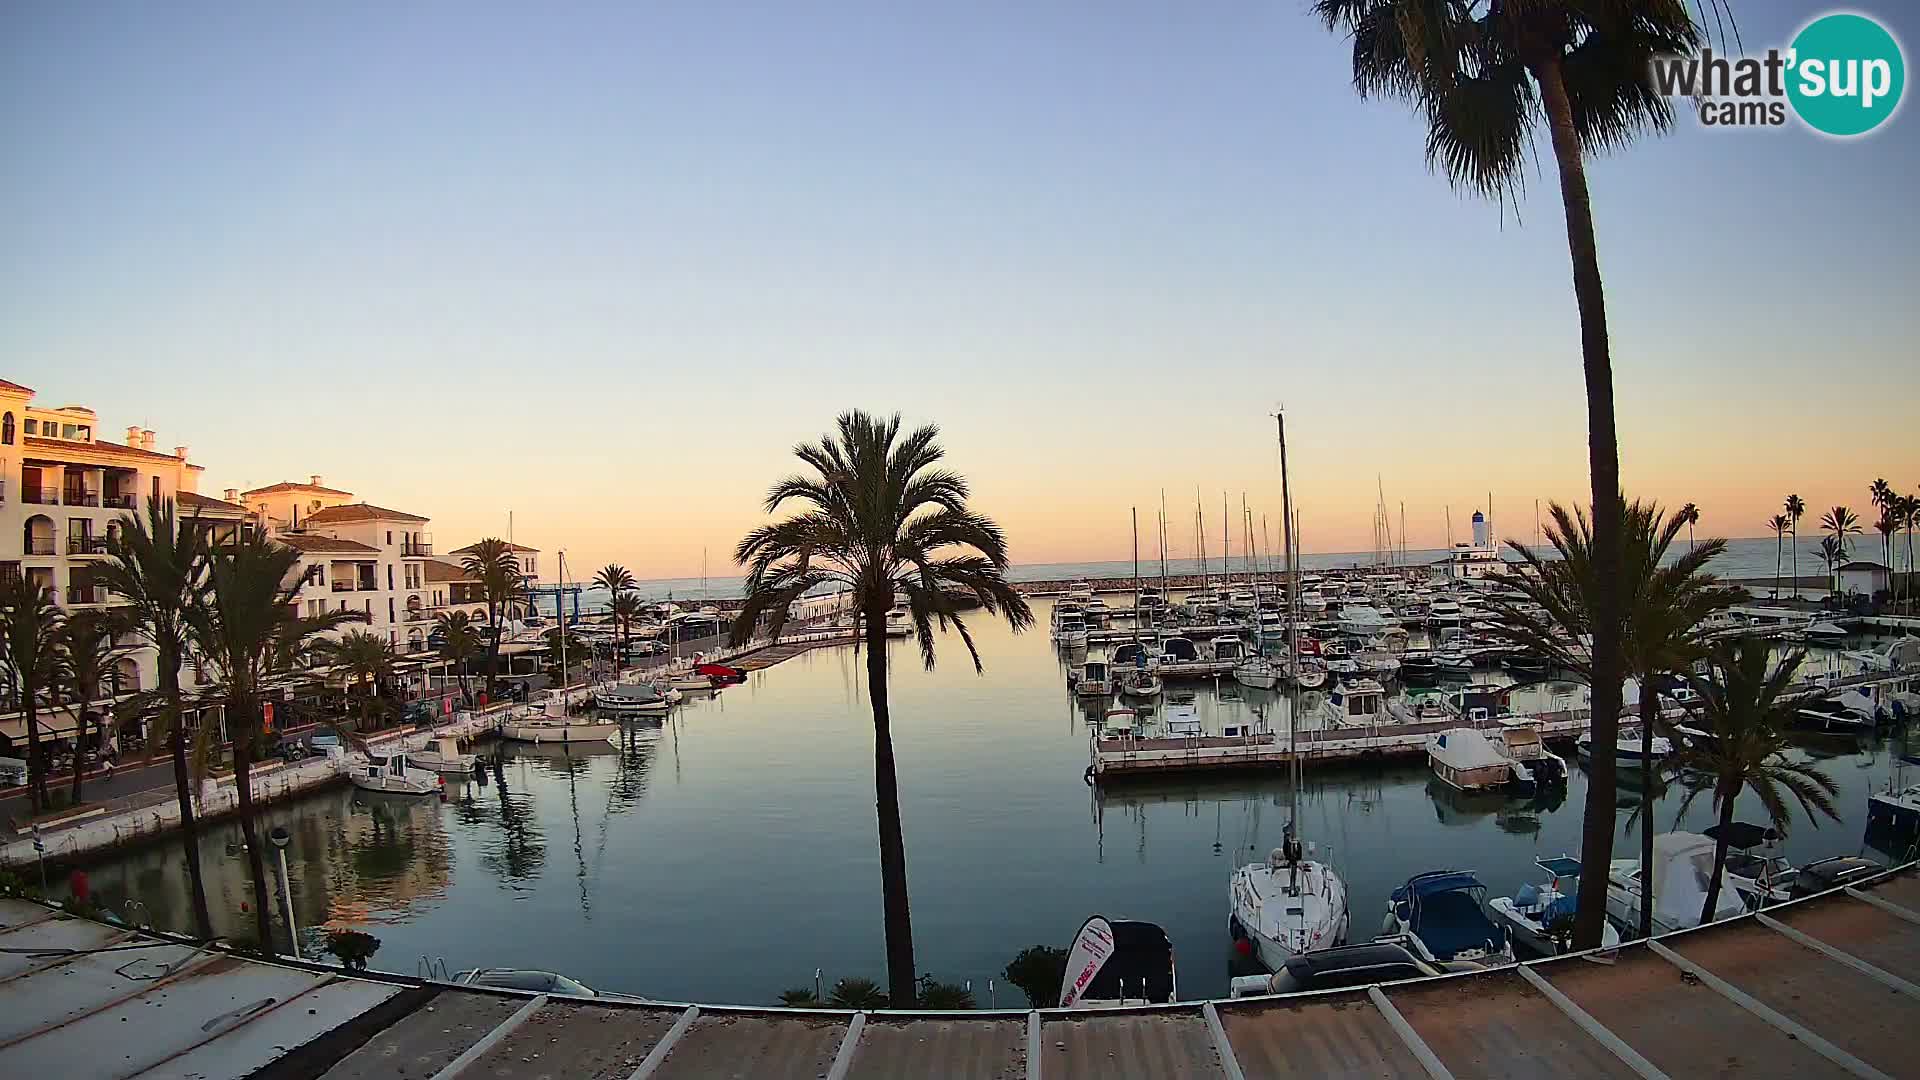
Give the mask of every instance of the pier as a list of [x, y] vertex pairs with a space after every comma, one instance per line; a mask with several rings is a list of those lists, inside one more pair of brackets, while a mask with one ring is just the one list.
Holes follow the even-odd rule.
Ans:
[[78, 918], [26, 900], [0, 900], [0, 1068], [6, 1075], [128, 1080], [197, 1076], [337, 1080], [400, 1076], [455, 1080], [558, 1076], [674, 1080], [721, 1075], [796, 1080], [940, 1076], [954, 1080], [1338, 1077], [1635, 1076], [1649, 1080], [1727, 1075], [1852, 1076], [1874, 1080], [1912, 1074], [1911, 1018], [1920, 1006], [1920, 876], [1911, 862], [1868, 881], [1706, 926], [1630, 943], [1609, 953], [1579, 954], [1480, 971], [1290, 996], [1197, 1001], [1112, 1010], [856, 1011], [652, 1002], [607, 995], [593, 1000], [473, 987], [314, 963], [257, 960], [183, 938]]

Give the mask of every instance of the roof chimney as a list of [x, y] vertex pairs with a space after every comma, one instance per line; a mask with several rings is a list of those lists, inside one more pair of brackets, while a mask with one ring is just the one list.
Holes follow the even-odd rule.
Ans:
[[155, 432], [151, 429], [142, 429], [141, 436], [140, 448], [149, 451], [153, 450], [155, 437]]
[[135, 449], [139, 448], [141, 439], [141, 429], [136, 425], [129, 425], [126, 431], [125, 441], [128, 446]]
[[174, 448], [174, 456], [184, 461], [189, 457], [189, 447], [184, 445], [179, 445]]
[[317, 488], [323, 486], [323, 478], [321, 474], [310, 474], [310, 485]]
[[224, 501], [231, 503], [239, 503], [238, 490], [233, 488], [224, 489], [223, 495]]

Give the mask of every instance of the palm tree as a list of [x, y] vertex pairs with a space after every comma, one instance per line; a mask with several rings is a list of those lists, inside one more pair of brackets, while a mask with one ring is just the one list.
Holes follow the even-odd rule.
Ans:
[[643, 614], [646, 604], [637, 592], [622, 591], [614, 594], [609, 609], [619, 630], [620, 647], [614, 658], [614, 668], [616, 679], [620, 673], [622, 659], [630, 648], [632, 626]]
[[1837, 571], [1848, 555], [1848, 536], [1861, 534], [1859, 519], [1850, 509], [1843, 505], [1834, 507], [1821, 518], [1821, 527], [1835, 543], [1830, 551], [1823, 542], [1823, 554], [1828, 554], [1830, 571], [1834, 577], [1833, 591], [1836, 595], [1839, 590]]
[[306, 617], [298, 615], [298, 594], [306, 582], [299, 572], [301, 553], [256, 531], [248, 531], [236, 541], [209, 553], [206, 594], [186, 613], [190, 639], [217, 681], [231, 741], [238, 808], [252, 882], [259, 948], [272, 952], [271, 912], [262, 844], [257, 834], [250, 769], [263, 731], [264, 689], [271, 672], [288, 665], [310, 635], [367, 618], [363, 612], [342, 610]]
[[590, 584], [594, 587], [605, 590], [614, 596], [635, 588], [636, 582], [632, 574], [622, 566], [611, 563], [597, 571]]
[[1790, 494], [1785, 500], [1783, 508], [1789, 521], [1789, 532], [1793, 541], [1792, 546], [1793, 598], [1797, 600], [1799, 591], [1797, 568], [1797, 522], [1806, 513], [1806, 504], [1798, 494]]
[[37, 715], [39, 694], [53, 688], [60, 676], [64, 615], [47, 594], [51, 591], [23, 573], [0, 585], [0, 678], [4, 679], [7, 692], [21, 711], [28, 738], [30, 807], [36, 815], [49, 806], [47, 786], [48, 759], [42, 750]]
[[1903, 594], [1911, 603], [1915, 572], [1913, 544], [1913, 529], [1920, 524], [1920, 496], [1914, 495], [1898, 496], [1896, 507], [1905, 530], [1906, 567], [1904, 583], [1906, 587]]
[[1882, 510], [1881, 514], [1874, 524], [1874, 529], [1882, 535], [1883, 552], [1890, 574], [1889, 586], [1890, 596], [1893, 583], [1891, 576], [1894, 563], [1895, 536], [1901, 528], [1901, 522], [1894, 507], [1890, 505]]
[[1776, 601], [1778, 597], [1778, 586], [1783, 555], [1783, 544], [1785, 535], [1790, 527], [1790, 520], [1783, 514], [1777, 514], [1768, 519], [1767, 527], [1776, 533], [1776, 569], [1775, 582], [1772, 595]]
[[1838, 597], [1838, 568], [1845, 562], [1847, 555], [1845, 548], [1833, 535], [1821, 537], [1819, 552], [1825, 565], [1834, 595]]
[[[1515, 197], [1533, 157], [1535, 124], [1544, 123], [1556, 161], [1580, 321], [1588, 428], [1594, 558], [1605, 579], [1617, 578], [1622, 559], [1621, 485], [1605, 301], [1584, 160], [1588, 154], [1620, 147], [1644, 130], [1666, 130], [1674, 118], [1667, 100], [1652, 90], [1646, 72], [1653, 55], [1691, 54], [1704, 38], [1687, 4], [1596, 4], [1573, 0], [1439, 4], [1426, 0], [1313, 0], [1312, 9], [1330, 29], [1345, 29], [1353, 38], [1352, 73], [1360, 95], [1384, 94], [1408, 100], [1427, 122], [1427, 163], [1445, 172], [1451, 182], [1501, 201]], [[1622, 682], [1619, 664], [1620, 602], [1605, 591], [1597, 600], [1595, 709], [1610, 717], [1618, 712]], [[1611, 847], [1611, 773], [1599, 789], [1589, 787], [1589, 818], [1608, 808], [1607, 822], [1588, 821], [1586, 837], [1597, 849]], [[1600, 923], [1591, 923], [1583, 945], [1599, 944]], [[1702, 0], [1719, 12], [1725, 0]]]
[[487, 692], [491, 694], [497, 675], [502, 618], [513, 610], [513, 605], [527, 595], [525, 582], [511, 544], [498, 538], [486, 538], [476, 543], [463, 560], [463, 570], [468, 577], [479, 583], [487, 608]]
[[[102, 696], [103, 688], [117, 682], [115, 665], [120, 651], [115, 638], [131, 629], [131, 622], [121, 610], [93, 608], [80, 611], [67, 620], [62, 639], [63, 673], [76, 699], [76, 745], [84, 750], [87, 743], [89, 717], [94, 715], [90, 706]], [[80, 765], [80, 753], [76, 753], [71, 800], [76, 805], [81, 801], [83, 769]]]
[[1764, 807], [1774, 828], [1784, 835], [1789, 829], [1791, 813], [1784, 796], [1790, 793], [1817, 828], [1816, 810], [1838, 821], [1832, 798], [1838, 789], [1833, 780], [1813, 764], [1793, 761], [1781, 753], [1789, 747], [1788, 729], [1797, 708], [1788, 695], [1805, 653], [1795, 651], [1771, 667], [1771, 646], [1759, 638], [1715, 645], [1709, 675], [1690, 680], [1702, 699], [1695, 708], [1697, 723], [1714, 737], [1681, 753], [1681, 764], [1715, 777], [1712, 786], [1689, 789], [1678, 810], [1682, 816], [1701, 792], [1710, 790], [1723, 835], [1716, 843], [1715, 863], [1700, 917], [1704, 923], [1716, 908], [1728, 844], [1724, 836], [1733, 821], [1735, 801], [1742, 790], [1751, 791]]
[[792, 499], [806, 508], [790, 518], [752, 530], [736, 547], [735, 559], [748, 567], [747, 595], [729, 634], [734, 645], [746, 642], [764, 615], [778, 637], [794, 602], [820, 585], [844, 587], [864, 621], [868, 689], [875, 730], [875, 783], [890, 998], [903, 1004], [913, 1000], [916, 982], [905, 858], [888, 698], [886, 615], [897, 599], [905, 599], [924, 666], [935, 664], [935, 627], [954, 629], [979, 671], [983, 666], [960, 611], [975, 604], [1021, 631], [1034, 621], [1028, 605], [1004, 578], [1008, 547], [998, 524], [968, 508], [969, 485], [960, 475], [937, 467], [944, 456], [934, 424], [902, 435], [899, 415], [882, 420], [856, 410], [839, 416], [836, 431], [793, 451], [814, 473], [790, 476], [772, 485], [763, 508], [770, 514]]
[[[1601, 573], [1593, 556], [1593, 530], [1586, 515], [1552, 503], [1546, 537], [1560, 557], [1552, 560], [1518, 542], [1507, 541], [1523, 559], [1519, 572], [1501, 575], [1501, 581], [1521, 593], [1521, 602], [1496, 602], [1495, 634], [1546, 657], [1597, 687], [1598, 649], [1585, 646], [1599, 620], [1596, 599], [1612, 591], [1624, 602], [1623, 666], [1640, 681], [1643, 752], [1649, 751], [1659, 716], [1657, 681], [1664, 675], [1684, 671], [1705, 649], [1703, 622], [1707, 615], [1738, 602], [1738, 592], [1721, 586], [1701, 569], [1725, 550], [1725, 540], [1712, 539], [1666, 566], [1662, 564], [1684, 521], [1679, 514], [1667, 519], [1654, 504], [1637, 501], [1620, 509], [1626, 538], [1622, 575], [1612, 580]], [[1602, 866], [1611, 859], [1613, 803], [1601, 809], [1590, 808], [1583, 858]], [[1599, 881], [1590, 894], [1583, 883], [1577, 916], [1598, 939], [1605, 906], [1605, 881]], [[1619, 709], [1603, 714], [1596, 695], [1591, 721], [1595, 746], [1612, 746], [1617, 738]], [[1590, 785], [1613, 785], [1611, 755], [1595, 754], [1589, 768]], [[1604, 827], [1608, 841], [1602, 850], [1586, 849], [1596, 817]], [[1641, 829], [1643, 856], [1650, 865], [1652, 830], [1644, 823]], [[1643, 933], [1649, 932], [1650, 905], [1643, 905]]]
[[1689, 538], [1689, 550], [1694, 549], [1694, 526], [1700, 521], [1700, 511], [1696, 503], [1688, 502], [1677, 512], [1676, 518], [1687, 527]]
[[365, 731], [370, 728], [372, 703], [381, 683], [393, 675], [394, 652], [389, 642], [377, 634], [353, 629], [334, 639], [317, 642], [314, 650], [316, 655], [335, 668], [342, 676], [350, 697], [358, 702], [358, 730]]
[[473, 623], [469, 614], [464, 611], [442, 612], [436, 616], [436, 632], [441, 639], [439, 657], [460, 669], [460, 682], [463, 699], [470, 704], [471, 700], [468, 690], [466, 667], [471, 658], [480, 651], [480, 633]]
[[196, 929], [201, 939], [212, 939], [213, 929], [199, 856], [180, 678], [189, 643], [188, 615], [207, 593], [207, 540], [196, 518], [180, 522], [173, 499], [149, 500], [144, 517], [123, 513], [108, 534], [108, 558], [95, 565], [95, 577], [124, 600], [138, 635], [157, 652], [159, 710], [152, 731], [168, 740], [180, 812], [182, 848], [188, 872]]

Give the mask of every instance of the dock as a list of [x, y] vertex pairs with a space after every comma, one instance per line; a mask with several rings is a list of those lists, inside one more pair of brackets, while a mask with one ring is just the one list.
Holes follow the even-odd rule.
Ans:
[[1208, 1000], [1114, 1010], [848, 1011], [655, 1002], [609, 996], [589, 1000], [469, 987], [380, 972], [352, 973], [328, 964], [259, 960], [173, 936], [74, 917], [27, 900], [0, 900], [0, 1074], [94, 1080], [158, 1080], [178, 1077], [330, 1080], [550, 1078], [666, 1080], [727, 1076], [790, 1080], [938, 1077], [956, 1080], [1235, 1080], [1298, 1077], [1667, 1077], [1852, 1075], [1870, 1080], [1913, 1075], [1912, 1018], [1920, 1009], [1920, 875], [1912, 862], [1868, 881], [1703, 927], [1630, 943], [1610, 953], [1578, 954], [1495, 969], [1291, 996]]

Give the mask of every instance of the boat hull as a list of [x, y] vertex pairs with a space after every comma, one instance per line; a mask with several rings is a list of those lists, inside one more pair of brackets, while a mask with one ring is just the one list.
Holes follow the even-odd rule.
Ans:
[[510, 740], [534, 743], [571, 743], [604, 742], [621, 731], [618, 722], [588, 722], [561, 724], [524, 722], [504, 724], [501, 729], [502, 736]]

